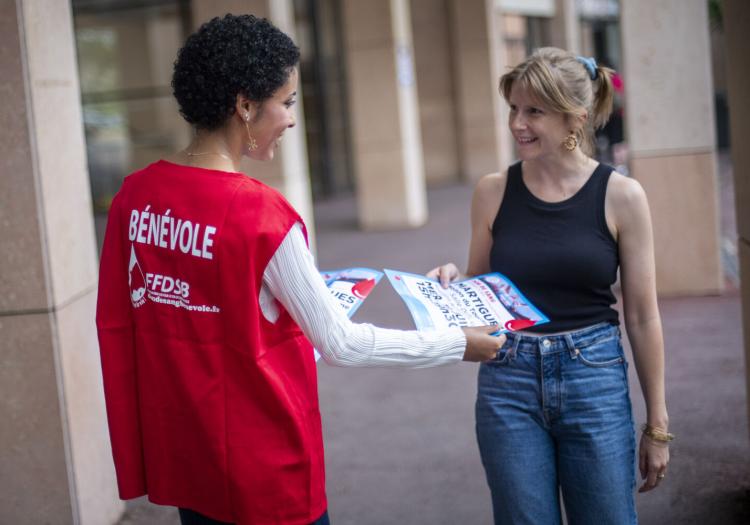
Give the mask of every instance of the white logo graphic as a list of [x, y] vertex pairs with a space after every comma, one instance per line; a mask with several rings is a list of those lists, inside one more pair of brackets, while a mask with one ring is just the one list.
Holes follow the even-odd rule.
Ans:
[[199, 305], [191, 304], [190, 297], [190, 284], [183, 279], [177, 278], [162, 274], [144, 273], [137, 259], [133, 244], [131, 248], [128, 270], [128, 280], [131, 302], [134, 308], [138, 308], [142, 306], [149, 300], [154, 303], [181, 308], [191, 312], [220, 313], [220, 308], [215, 305]]
[[131, 301], [135, 309], [145, 304], [146, 284], [144, 276], [135, 254], [134, 247], [135, 246], [131, 245], [131, 252], [130, 256], [128, 281]]

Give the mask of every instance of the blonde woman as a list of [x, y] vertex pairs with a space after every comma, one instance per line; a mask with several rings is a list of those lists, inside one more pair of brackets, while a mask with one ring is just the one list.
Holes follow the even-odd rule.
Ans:
[[[612, 108], [612, 70], [560, 49], [543, 47], [500, 79], [500, 91], [510, 107], [509, 125], [521, 160], [505, 172], [484, 176], [477, 185], [470, 212], [473, 222], [467, 276], [499, 271], [511, 278], [552, 321], [528, 331], [510, 334], [496, 359], [480, 366], [476, 418], [478, 443], [491, 492], [496, 524], [555, 524], [561, 522], [560, 495], [570, 524], [629, 524], [637, 522], [633, 493], [635, 482], [635, 439], [627, 377], [627, 365], [620, 340], [619, 319], [612, 287], [620, 270], [625, 322], [648, 413], [638, 451], [642, 493], [663, 484], [669, 458], [668, 418], [664, 392], [663, 334], [656, 299], [653, 242], [650, 215], [645, 193], [639, 184], [591, 158], [593, 129], [605, 124]], [[445, 284], [463, 276], [454, 264], [445, 264], [428, 273]]]

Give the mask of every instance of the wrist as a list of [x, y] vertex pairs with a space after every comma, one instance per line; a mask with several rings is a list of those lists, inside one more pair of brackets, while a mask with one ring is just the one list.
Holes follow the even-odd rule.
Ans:
[[669, 422], [668, 417], [655, 418], [647, 417], [646, 423], [649, 427], [661, 430], [666, 432], [669, 428]]
[[663, 446], [667, 446], [670, 442], [674, 440], [675, 436], [665, 430], [650, 426], [649, 424], [644, 424], [641, 429], [644, 436], [650, 439], [654, 443]]
[[666, 431], [669, 425], [669, 417], [665, 408], [660, 409], [662, 410], [652, 411], [647, 410], [647, 415], [646, 422], [649, 426], [665, 430]]

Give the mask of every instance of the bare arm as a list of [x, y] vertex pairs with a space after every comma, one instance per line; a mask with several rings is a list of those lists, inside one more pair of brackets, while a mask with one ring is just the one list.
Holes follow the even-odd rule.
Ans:
[[[652, 224], [647, 199], [643, 189], [636, 181], [614, 174], [607, 199], [614, 219], [619, 249], [622, 293], [623, 297], [625, 324], [633, 352], [634, 361], [647, 409], [647, 424], [666, 431], [669, 423], [665, 398], [664, 369], [664, 347], [661, 321], [657, 302]], [[639, 462], [642, 476], [647, 479], [641, 491], [649, 490], [658, 484], [657, 474], [664, 473], [669, 458], [668, 449], [643, 437], [641, 442]]]
[[645, 192], [635, 180], [622, 178], [614, 182], [618, 185], [613, 201], [618, 238], [625, 323], [648, 413], [647, 423], [665, 429], [668, 424], [664, 390], [664, 349], [661, 323], [656, 294], [654, 253], [651, 219]]

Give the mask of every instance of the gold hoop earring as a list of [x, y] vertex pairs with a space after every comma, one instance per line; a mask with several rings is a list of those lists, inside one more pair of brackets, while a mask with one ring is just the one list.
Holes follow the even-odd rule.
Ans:
[[247, 146], [251, 152], [257, 150], [258, 146], [256, 141], [252, 136], [250, 133], [249, 125], [247, 120], [250, 117], [246, 116], [245, 125], [247, 132], [248, 139], [247, 142]]
[[573, 151], [578, 145], [578, 140], [575, 134], [572, 132], [566, 136], [562, 143], [563, 147], [568, 151]]

